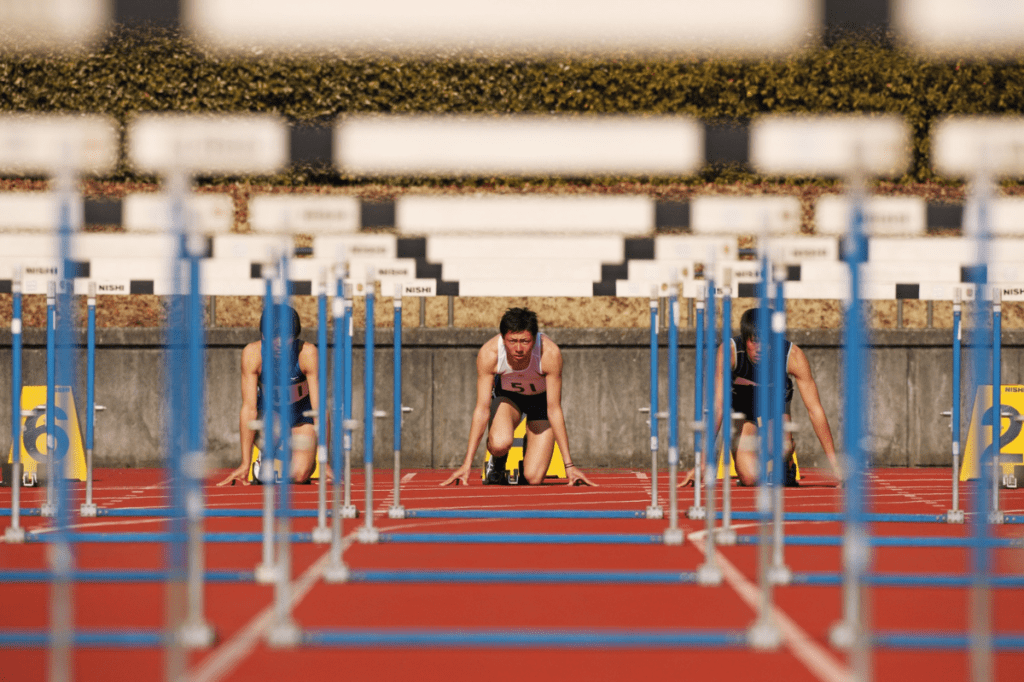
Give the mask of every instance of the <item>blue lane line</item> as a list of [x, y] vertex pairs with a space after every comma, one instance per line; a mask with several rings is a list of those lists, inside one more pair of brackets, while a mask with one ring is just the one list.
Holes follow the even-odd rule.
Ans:
[[[947, 523], [946, 514], [875, 513], [866, 515], [864, 519], [868, 522], [932, 523]], [[814, 521], [841, 522], [845, 521], [845, 514], [832, 512], [785, 512], [784, 521]], [[759, 520], [759, 514], [755, 511], [731, 511], [732, 518], [742, 520]], [[722, 518], [722, 512], [717, 512], [717, 518]]]
[[[911, 587], [940, 587], [963, 588], [970, 587], [974, 581], [970, 574], [903, 574], [885, 573], [864, 575], [865, 582], [874, 586]], [[834, 586], [842, 584], [842, 573], [834, 572], [799, 572], [793, 574], [790, 585], [823, 586]], [[1024, 588], [1024, 576], [1015, 576], [1003, 575], [989, 577], [989, 586], [997, 588]]]
[[[954, 538], [936, 537], [876, 536], [871, 536], [870, 541], [871, 546], [880, 547], [956, 547], [969, 548], [975, 546], [975, 540], [969, 537], [958, 537]], [[835, 536], [788, 535], [784, 540], [786, 545], [819, 546], [842, 546], [843, 537]], [[1000, 548], [1024, 548], [1024, 539], [990, 538], [987, 544], [991, 547]], [[756, 545], [759, 539], [757, 535], [745, 534], [737, 537], [737, 544], [750, 545]]]
[[[172, 541], [183, 542], [187, 541], [187, 535], [183, 533], [157, 532], [95, 533], [86, 533], [77, 532], [68, 534], [68, 541], [76, 543], [167, 543]], [[258, 532], [238, 533], [204, 533], [204, 541], [210, 543], [254, 543], [262, 541], [262, 533]], [[25, 542], [50, 542], [54, 540], [54, 534], [26, 533]], [[307, 543], [312, 542], [311, 533], [293, 533], [290, 535], [292, 543]]]
[[[106, 570], [76, 570], [71, 573], [70, 580], [86, 583], [153, 583], [166, 582], [170, 576], [170, 572], [165, 570], [123, 570], [110, 569]], [[53, 574], [47, 570], [0, 570], [0, 583], [46, 583], [53, 580]], [[223, 570], [205, 572], [205, 580], [210, 583], [243, 583], [256, 581], [253, 570]]]
[[689, 571], [520, 571], [513, 572], [499, 571], [459, 570], [356, 570], [351, 572], [349, 578], [350, 582], [384, 583], [435, 583], [530, 584], [550, 583], [555, 584], [693, 584], [697, 582], [697, 572]]
[[354, 629], [322, 629], [303, 632], [302, 642], [306, 645], [344, 647], [433, 647], [456, 648], [651, 648], [747, 646], [747, 635], [745, 631], [723, 630], [562, 630], [486, 630]]
[[[74, 645], [80, 647], [156, 647], [165, 645], [165, 636], [162, 630], [85, 630], [72, 633]], [[49, 630], [0, 630], [0, 646], [7, 646], [41, 648], [50, 646], [51, 635]]]
[[[905, 632], [877, 632], [873, 634], [873, 644], [878, 647], [903, 649], [954, 650], [965, 650], [969, 648], [971, 639], [970, 633], [954, 632], [921, 632], [907, 631]], [[999, 651], [1024, 651], [1024, 633], [995, 633], [992, 638], [993, 649]]]
[[646, 518], [646, 512], [638, 510], [573, 510], [567, 509], [535, 510], [481, 510], [467, 509], [451, 510], [429, 509], [407, 509], [404, 514], [408, 518], [433, 518], [442, 519], [455, 518], [478, 519], [535, 519], [539, 518], [588, 519]]
[[662, 535], [623, 534], [556, 534], [534, 533], [382, 533], [378, 539], [382, 543], [469, 544], [663, 544], [664, 540]]

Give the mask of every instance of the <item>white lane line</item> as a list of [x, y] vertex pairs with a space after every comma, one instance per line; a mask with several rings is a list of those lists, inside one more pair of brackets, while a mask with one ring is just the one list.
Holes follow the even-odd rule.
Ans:
[[[781, 631], [785, 645], [798, 660], [821, 682], [849, 682], [852, 677], [852, 671], [829, 651], [815, 640], [783, 611], [773, 604], [771, 614]], [[717, 552], [716, 557], [726, 582], [755, 613], [758, 609], [759, 599], [759, 588], [754, 584], [731, 562], [721, 552]], [[688, 537], [701, 554], [705, 555], [704, 539], [707, 531], [692, 532]], [[757, 524], [742, 524], [747, 527], [756, 527]]]
[[[242, 660], [250, 655], [274, 623], [275, 611], [273, 603], [258, 614], [226, 642], [217, 648], [206, 658], [201, 661], [198, 669], [188, 672], [186, 679], [192, 682], [216, 682], [231, 672]], [[329, 554], [324, 554], [305, 571], [292, 585], [290, 590], [291, 596], [289, 612], [299, 604], [318, 581], [329, 559]], [[351, 543], [350, 536], [345, 539], [345, 546]]]
[[[275, 608], [272, 602], [229, 639], [215, 649], [185, 676], [188, 682], [219, 682], [232, 672], [244, 659], [250, 655], [264, 638], [274, 622]], [[291, 586], [290, 613], [306, 597], [312, 588], [319, 580], [329, 560], [329, 553], [325, 553], [310, 566]], [[446, 520], [395, 524], [395, 528], [409, 528], [450, 525], [454, 522]], [[358, 531], [352, 531], [343, 539], [342, 548], [343, 553], [353, 542]]]
[[403, 475], [402, 480], [401, 478], [401, 483], [407, 483], [411, 481], [416, 476], [416, 472], [411, 472]]

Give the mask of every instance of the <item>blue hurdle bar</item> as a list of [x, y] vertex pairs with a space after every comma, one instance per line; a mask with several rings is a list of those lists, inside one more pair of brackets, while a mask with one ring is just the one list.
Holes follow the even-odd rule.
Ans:
[[662, 534], [591, 534], [513, 533], [380, 533], [379, 542], [386, 543], [445, 544], [663, 544], [664, 539]]
[[747, 647], [747, 633], [742, 630], [652, 630], [507, 630], [463, 629], [441, 630], [411, 629], [364, 629], [347, 628], [310, 630], [303, 633], [302, 644], [314, 646], [350, 647], [507, 648], [558, 648], [563, 649], [721, 647]]
[[24, 532], [20, 525], [20, 488], [22, 481], [22, 466], [20, 457], [21, 429], [22, 357], [22, 284], [20, 268], [16, 268], [12, 278], [12, 294], [11, 347], [12, 363], [11, 386], [11, 420], [12, 454], [11, 480], [12, 493], [10, 510], [0, 510], [0, 512], [7, 511], [11, 517], [11, 524], [5, 532], [5, 537], [10, 541], [19, 541], [23, 539]]
[[[949, 650], [952, 649], [967, 650], [972, 647], [973, 636], [969, 633], [953, 632], [877, 632], [873, 634], [873, 644], [878, 647], [904, 649]], [[1018, 652], [1024, 649], [1024, 633], [992, 633], [991, 640], [992, 649], [996, 651], [1014, 651]]]
[[[114, 569], [92, 570], [78, 569], [70, 572], [70, 578], [75, 582], [98, 583], [156, 583], [168, 581], [171, 572], [165, 570], [136, 570]], [[27, 570], [8, 570], [0, 571], [0, 583], [49, 583], [53, 578], [53, 573], [48, 570]], [[255, 582], [254, 570], [218, 570], [204, 572], [205, 582], [226, 583], [240, 583]]]
[[[865, 541], [871, 546], [878, 547], [936, 547], [973, 548], [977, 546], [978, 542], [977, 538], [967, 537], [946, 538], [941, 537], [900, 536], [872, 536]], [[786, 544], [801, 546], [841, 546], [843, 542], [843, 536], [824, 536], [798, 535], [796, 536], [787, 536], [785, 540]], [[984, 544], [990, 548], [1024, 548], [1024, 538], [1006, 539], [989, 537]], [[757, 536], [750, 534], [745, 534], [737, 537], [737, 544], [756, 544], [758, 540]]]
[[[864, 515], [867, 522], [925, 523], [947, 523], [946, 514], [872, 513]], [[836, 512], [786, 512], [783, 516], [784, 521], [841, 522], [845, 521], [845, 514]], [[759, 512], [751, 511], [732, 512], [733, 518], [743, 520], [758, 520], [760, 516]], [[719, 518], [722, 513], [718, 513]]]
[[503, 584], [696, 584], [698, 575], [693, 571], [544, 571], [465, 570], [459, 569], [407, 570], [352, 570], [349, 576], [349, 581], [371, 583], [448, 583]]
[[[70, 633], [71, 643], [77, 647], [111, 647], [126, 648], [163, 646], [169, 640], [164, 630], [100, 630], [81, 630]], [[7, 630], [0, 632], [0, 646], [24, 648], [42, 648], [51, 647], [55, 642], [48, 630]]]
[[[973, 577], [969, 574], [918, 574], [874, 573], [864, 575], [865, 583], [878, 587], [886, 586], [897, 587], [936, 587], [967, 588], [973, 584]], [[812, 586], [835, 586], [842, 584], [842, 574], [834, 572], [801, 572], [793, 574], [790, 584]], [[991, 585], [995, 587], [1008, 588], [1024, 588], [1024, 576], [1008, 576], [993, 576]]]
[[520, 510], [500, 510], [466, 509], [451, 510], [437, 509], [414, 509], [405, 511], [405, 518], [467, 519], [545, 519], [549, 518], [568, 519], [602, 519], [647, 518], [644, 510], [586, 510], [556, 509], [542, 510], [538, 509]]

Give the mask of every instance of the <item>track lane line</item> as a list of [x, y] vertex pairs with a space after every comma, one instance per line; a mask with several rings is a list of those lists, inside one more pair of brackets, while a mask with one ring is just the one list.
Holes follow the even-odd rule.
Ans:
[[[817, 642], [791, 618], [776, 606], [773, 601], [771, 614], [781, 631], [785, 645], [798, 660], [821, 682], [849, 682], [852, 678], [852, 671], [826, 648]], [[758, 609], [759, 589], [720, 551], [715, 553], [725, 581], [756, 614]], [[706, 535], [706, 529], [688, 534], [688, 538], [700, 552], [702, 556], [706, 556], [703, 542]], [[743, 527], [756, 527], [756, 524], [742, 524]]]

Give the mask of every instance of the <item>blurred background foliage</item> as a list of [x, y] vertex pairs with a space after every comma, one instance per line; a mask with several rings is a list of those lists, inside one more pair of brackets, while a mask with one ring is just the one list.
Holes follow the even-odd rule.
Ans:
[[[515, 113], [568, 113], [689, 114], [707, 122], [747, 120], [767, 112], [885, 112], [903, 115], [914, 131], [914, 164], [902, 182], [934, 181], [928, 164], [928, 129], [936, 117], [947, 114], [1015, 113], [1024, 111], [1024, 59], [992, 62], [961, 60], [928, 62], [893, 47], [884, 37], [847, 35], [834, 43], [779, 61], [746, 61], [715, 59], [588, 58], [499, 60], [463, 56], [422, 59], [254, 56], [248, 59], [209, 56], [177, 32], [162, 29], [121, 27], [91, 53], [75, 56], [0, 57], [0, 111], [99, 111], [116, 117], [123, 125], [134, 112], [145, 111], [230, 112], [275, 112], [297, 122], [324, 122], [346, 112]], [[345, 178], [325, 167], [298, 168], [266, 181], [282, 184], [313, 183], [341, 185], [361, 182], [359, 178]], [[722, 166], [706, 169], [696, 181], [731, 181], [751, 176], [740, 169]], [[123, 162], [114, 180], [135, 178]], [[678, 178], [644, 178], [649, 182], [687, 180]], [[601, 184], [619, 179], [594, 179]]]

